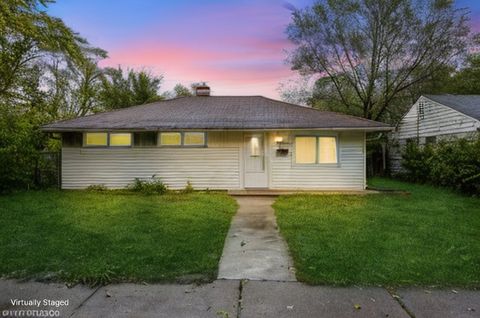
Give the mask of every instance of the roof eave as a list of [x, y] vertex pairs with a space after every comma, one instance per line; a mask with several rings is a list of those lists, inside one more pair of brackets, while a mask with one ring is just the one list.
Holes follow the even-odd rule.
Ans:
[[310, 127], [295, 127], [287, 128], [283, 127], [259, 128], [187, 128], [130, 128], [126, 127], [118, 128], [77, 128], [55, 127], [41, 127], [40, 130], [44, 132], [49, 132], [53, 133], [58, 132], [83, 132], [106, 131], [129, 131], [133, 132], [154, 131], [165, 131], [194, 130], [217, 131], [271, 131], [294, 130], [302, 130], [347, 131], [363, 131], [372, 132], [393, 131], [395, 127], [386, 126], [382, 127], [318, 127], [314, 128]]

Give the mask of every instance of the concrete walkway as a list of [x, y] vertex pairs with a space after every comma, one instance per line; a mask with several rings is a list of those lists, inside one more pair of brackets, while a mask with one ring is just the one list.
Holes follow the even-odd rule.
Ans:
[[[116, 284], [93, 289], [83, 286], [68, 288], [61, 284], [49, 284], [33, 282], [19, 282], [12, 280], [0, 280], [0, 317], [27, 317], [26, 311], [42, 311], [51, 310], [58, 311], [58, 317], [107, 317], [145, 317], [220, 317], [239, 318], [264, 317], [268, 318], [299, 317], [330, 317], [411, 318], [469, 318], [480, 317], [480, 291], [475, 291], [458, 289], [452, 290], [401, 289], [392, 291], [377, 287], [369, 288], [352, 287], [346, 288], [311, 286], [295, 282], [221, 280], [205, 285], [189, 285], [157, 284], [153, 285], [133, 284]], [[14, 299], [21, 300], [39, 300], [41, 305], [12, 305]], [[55, 301], [46, 306], [44, 300]], [[59, 301], [63, 301], [63, 305], [57, 305]], [[25, 310], [23, 315], [18, 311]], [[35, 317], [41, 315], [29, 315]]]
[[260, 196], [243, 196], [239, 197], [235, 197], [239, 205], [239, 209], [233, 219], [226, 240], [222, 256], [220, 261], [218, 279], [239, 279], [285, 281], [296, 281], [293, 268], [293, 263], [288, 253], [287, 245], [280, 235], [277, 226], [273, 208], [271, 206], [274, 201], [274, 197]]

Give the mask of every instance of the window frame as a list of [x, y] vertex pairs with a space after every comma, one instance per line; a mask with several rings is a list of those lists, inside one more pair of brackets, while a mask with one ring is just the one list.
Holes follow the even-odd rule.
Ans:
[[[159, 132], [158, 133], [158, 139], [157, 143], [158, 147], [167, 148], [206, 148], [208, 144], [208, 136], [207, 132], [203, 131], [161, 131]], [[161, 137], [162, 133], [179, 133], [180, 135], [180, 144], [176, 145], [162, 145], [161, 141]], [[188, 133], [199, 133], [203, 134], [204, 138], [204, 142], [203, 144], [193, 145], [185, 145], [185, 134]]]
[[419, 101], [417, 108], [417, 112], [418, 120], [424, 120], [425, 118], [425, 106], [426, 106], [424, 101]]
[[[157, 138], [158, 138], [157, 143], [158, 147], [167, 148], [177, 148], [182, 147], [183, 141], [183, 139], [182, 132], [176, 131], [162, 131], [158, 133]], [[161, 139], [163, 133], [176, 133], [180, 134], [180, 142], [179, 144], [171, 145], [166, 145], [162, 144]]]
[[[71, 131], [73, 132], [62, 132], [61, 135], [61, 147], [64, 148], [79, 148], [83, 147], [84, 134], [81, 132], [75, 131]], [[68, 144], [69, 141], [72, 141], [72, 144]]]
[[[309, 134], [303, 133], [305, 134], [298, 134], [293, 136], [293, 145], [292, 162], [293, 166], [300, 167], [316, 167], [321, 166], [340, 167], [340, 155], [339, 142], [339, 138], [338, 134]], [[296, 158], [297, 149], [296, 148], [296, 137], [315, 137], [315, 163], [297, 163]], [[320, 163], [319, 153], [320, 147], [320, 138], [327, 137], [335, 138], [336, 156], [336, 162], [332, 163]]]
[[[105, 148], [109, 147], [109, 132], [103, 131], [88, 131], [83, 133], [83, 138], [82, 142], [83, 144], [82, 146], [86, 148]], [[107, 141], [105, 145], [88, 145], [87, 142], [87, 134], [90, 134], [88, 133], [93, 134], [99, 133], [106, 134], [107, 137], [106, 140]]]
[[[129, 148], [133, 147], [133, 133], [131, 132], [115, 131], [87, 131], [82, 133], [82, 147], [87, 148]], [[87, 134], [89, 134], [90, 133], [105, 133], [107, 136], [107, 141], [106, 145], [88, 145], [87, 142]], [[112, 134], [130, 134], [130, 145], [111, 145], [110, 140], [111, 133]]]
[[[185, 132], [181, 132], [181, 145], [182, 147], [193, 148], [203, 148], [207, 146], [207, 134], [206, 132], [198, 131], [183, 131]], [[185, 142], [185, 135], [188, 133], [192, 133], [203, 134], [203, 144], [196, 144], [186, 145]]]
[[[139, 148], [154, 148], [158, 147], [159, 137], [158, 138], [159, 133], [156, 131], [136, 131], [132, 132], [132, 139], [133, 137], [132, 147]], [[154, 141], [155, 142], [151, 145], [143, 145], [137, 144], [141, 138], [138, 136], [142, 134], [152, 134]]]
[[[293, 155], [294, 159], [294, 163], [297, 165], [304, 166], [318, 165], [318, 151], [319, 149], [318, 136], [314, 135], [295, 135], [294, 138], [294, 151]], [[315, 162], [311, 163], [301, 163], [297, 162], [297, 143], [296, 139], [299, 138], [312, 138], [316, 140], [314, 141], [315, 147], [315, 152], [314, 154]]]
[[[132, 147], [134, 142], [133, 137], [133, 133], [131, 132], [118, 132], [112, 131], [114, 132], [108, 132], [108, 137], [107, 141], [108, 143], [108, 147], [117, 148], [130, 148]], [[111, 135], [113, 134], [126, 134], [130, 135], [130, 145], [111, 145]]]

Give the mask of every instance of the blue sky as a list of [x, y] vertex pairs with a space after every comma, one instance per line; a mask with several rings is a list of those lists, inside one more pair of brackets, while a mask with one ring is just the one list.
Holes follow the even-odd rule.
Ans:
[[[201, 1], [181, 0], [172, 1], [138, 0], [61, 0], [49, 7], [49, 13], [62, 19], [73, 29], [89, 40], [94, 45], [109, 51], [109, 58], [101, 62], [102, 66], [123, 66], [137, 69], [144, 68], [156, 74], [164, 74], [163, 90], [171, 89], [178, 81], [187, 85], [197, 81], [207, 81], [216, 95], [262, 95], [278, 98], [278, 84], [296, 76], [285, 63], [286, 51], [292, 47], [285, 35], [285, 27], [289, 24], [291, 11], [289, 7], [304, 7], [312, 2], [304, 0], [295, 0], [287, 2], [279, 0], [238, 0], [234, 1], [206, 0]], [[480, 0], [457, 0], [458, 7], [467, 7], [471, 10], [472, 26], [480, 32]]]

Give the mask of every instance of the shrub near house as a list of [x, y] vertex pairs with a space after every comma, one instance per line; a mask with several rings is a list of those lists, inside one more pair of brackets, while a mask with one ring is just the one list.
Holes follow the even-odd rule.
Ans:
[[399, 176], [410, 181], [426, 183], [453, 188], [469, 194], [480, 194], [480, 136], [473, 140], [463, 139], [457, 139], [421, 146], [413, 142], [407, 144], [402, 155], [402, 167], [404, 170]]

